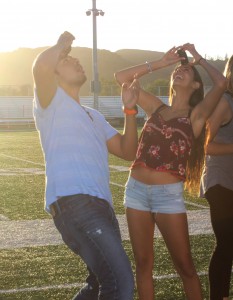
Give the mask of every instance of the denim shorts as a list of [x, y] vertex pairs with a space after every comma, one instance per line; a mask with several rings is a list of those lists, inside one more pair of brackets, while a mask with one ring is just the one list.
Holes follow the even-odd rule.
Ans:
[[127, 180], [124, 199], [124, 205], [129, 208], [132, 208], [138, 210], [151, 212], [156, 213], [165, 213], [169, 214], [180, 213], [185, 213], [186, 211], [183, 194], [183, 182], [173, 183], [175, 184], [155, 185], [149, 185], [139, 182], [131, 177]]

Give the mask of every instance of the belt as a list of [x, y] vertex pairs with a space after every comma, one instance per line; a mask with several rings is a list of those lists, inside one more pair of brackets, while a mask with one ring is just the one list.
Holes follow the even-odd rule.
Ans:
[[52, 217], [54, 217], [60, 214], [66, 209], [67, 205], [67, 200], [74, 197], [78, 197], [82, 198], [83, 196], [83, 194], [73, 194], [75, 195], [64, 196], [60, 197], [49, 206]]
[[67, 197], [62, 197], [60, 198], [54, 202], [49, 206], [50, 208], [50, 212], [53, 218], [54, 217], [57, 215], [62, 214], [60, 213], [64, 210], [65, 206], [65, 198]]

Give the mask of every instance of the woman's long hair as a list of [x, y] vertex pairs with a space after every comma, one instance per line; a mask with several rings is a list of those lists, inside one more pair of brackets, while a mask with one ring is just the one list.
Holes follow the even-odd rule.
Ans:
[[[200, 180], [204, 165], [205, 157], [206, 135], [206, 126], [204, 126], [201, 133], [198, 137], [193, 140], [190, 156], [189, 156], [186, 168], [186, 178], [185, 187], [189, 192], [197, 194], [199, 190]], [[199, 83], [199, 88], [194, 91], [191, 96], [189, 100], [189, 104], [192, 109], [199, 103], [204, 99], [204, 89], [203, 82], [199, 73], [196, 68], [192, 65], [192, 69], [194, 73], [194, 77], [193, 80]], [[173, 89], [170, 84], [170, 100], [173, 94]]]
[[233, 55], [232, 55], [227, 62], [225, 67], [224, 71], [223, 75], [224, 74], [227, 80], [227, 85], [226, 92], [228, 92], [233, 98]]

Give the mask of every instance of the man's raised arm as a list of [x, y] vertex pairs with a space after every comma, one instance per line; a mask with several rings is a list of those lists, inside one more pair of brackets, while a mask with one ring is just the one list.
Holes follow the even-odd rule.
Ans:
[[56, 92], [57, 86], [56, 71], [56, 67], [59, 61], [63, 58], [67, 56], [71, 50], [71, 46], [74, 39], [75, 39], [73, 35], [68, 32], [64, 32], [58, 39], [57, 44], [47, 49], [38, 55], [34, 62], [33, 67], [33, 72], [34, 82], [37, 94], [41, 107], [45, 108], [49, 105], [53, 98]]

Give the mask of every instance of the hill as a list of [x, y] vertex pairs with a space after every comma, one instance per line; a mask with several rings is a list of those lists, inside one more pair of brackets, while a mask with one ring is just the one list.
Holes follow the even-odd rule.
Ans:
[[[21, 48], [11, 52], [0, 53], [0, 85], [33, 86], [31, 70], [33, 62], [37, 55], [48, 47], [42, 47], [33, 49], [29, 48]], [[144, 50], [128, 49], [124, 49], [113, 52], [102, 49], [98, 49], [98, 58], [99, 80], [104, 79], [109, 81], [114, 80], [113, 74], [118, 70], [134, 65], [143, 63], [146, 61], [156, 60], [164, 54], [161, 52]], [[72, 49], [71, 55], [78, 57], [86, 72], [87, 77], [87, 81], [81, 90], [81, 95], [90, 95], [90, 83], [92, 79], [92, 48], [76, 47]], [[170, 73], [174, 67], [172, 66], [147, 75], [141, 80], [143, 85], [143, 83], [157, 79], [169, 79]], [[226, 61], [219, 60], [210, 62], [222, 72]], [[211, 82], [206, 73], [201, 69], [199, 69], [205, 85], [210, 85]]]

